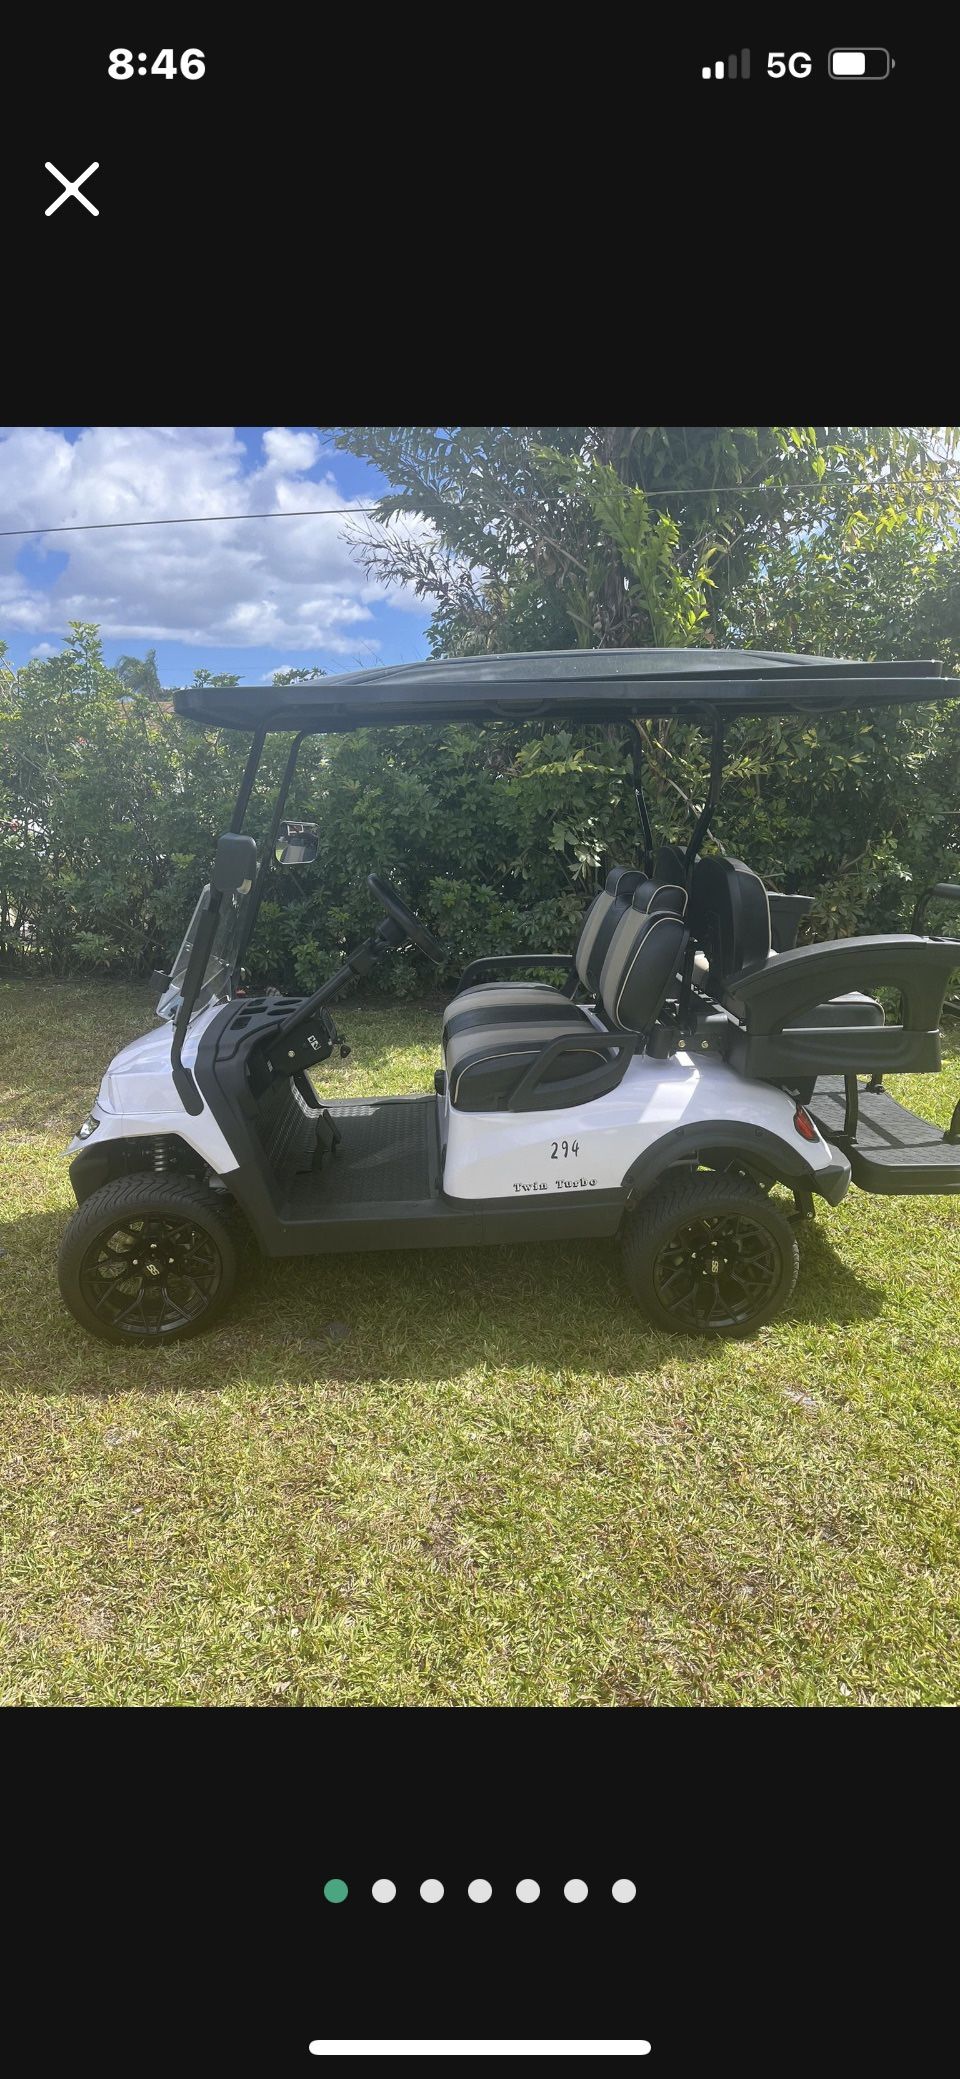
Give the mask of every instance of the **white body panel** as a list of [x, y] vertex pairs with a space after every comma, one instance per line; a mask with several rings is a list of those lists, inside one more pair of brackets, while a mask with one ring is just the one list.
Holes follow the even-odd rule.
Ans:
[[829, 1167], [835, 1158], [820, 1134], [812, 1143], [800, 1138], [793, 1123], [796, 1102], [776, 1087], [744, 1078], [714, 1056], [700, 1063], [689, 1054], [679, 1053], [668, 1061], [635, 1058], [618, 1089], [587, 1104], [550, 1111], [477, 1113], [456, 1110], [444, 1096], [441, 1137], [446, 1146], [443, 1193], [459, 1200], [619, 1187], [636, 1158], [673, 1129], [723, 1121], [734, 1127], [760, 1127], [782, 1140], [793, 1162], [799, 1154], [813, 1171]]
[[[794, 1161], [799, 1154], [812, 1171], [829, 1167], [833, 1153], [819, 1134], [813, 1143], [800, 1139], [793, 1124], [795, 1102], [775, 1086], [745, 1079], [713, 1056], [701, 1062], [682, 1052], [669, 1061], [635, 1058], [618, 1088], [592, 1102], [551, 1111], [474, 1113], [451, 1108], [448, 1093], [439, 1101], [441, 1142], [447, 1150], [442, 1182], [445, 1197], [466, 1200], [619, 1188], [634, 1161], [673, 1129], [720, 1122], [735, 1128], [761, 1127], [781, 1141]], [[95, 1143], [176, 1133], [194, 1149], [215, 1174], [227, 1178], [237, 1166], [235, 1154], [207, 1106], [196, 1117], [185, 1112], [174, 1085], [170, 1063], [171, 1025], [163, 1024], [117, 1053], [104, 1076], [92, 1114], [99, 1119]], [[191, 1021], [182, 1051], [185, 1066], [192, 1067], [203, 1030], [223, 1007], [215, 1003]], [[92, 1142], [75, 1136], [67, 1151], [72, 1155]]]
[[[100, 1121], [95, 1135], [84, 1141], [75, 1135], [67, 1150], [70, 1156], [91, 1145], [101, 1146], [107, 1140], [176, 1134], [196, 1151], [215, 1173], [223, 1176], [237, 1167], [236, 1157], [207, 1106], [196, 1117], [186, 1112], [178, 1095], [171, 1071], [172, 1024], [164, 1023], [120, 1051], [111, 1062], [103, 1078], [92, 1115]], [[201, 1036], [209, 1022], [223, 1010], [223, 1003], [214, 1003], [192, 1020], [185, 1037], [182, 1060], [191, 1069]]]

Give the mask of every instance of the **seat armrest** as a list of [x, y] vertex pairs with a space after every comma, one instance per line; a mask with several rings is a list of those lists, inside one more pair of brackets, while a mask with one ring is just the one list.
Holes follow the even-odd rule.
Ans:
[[[570, 1104], [583, 1104], [616, 1088], [622, 1080], [638, 1046], [640, 1035], [625, 1028], [599, 1028], [561, 1036], [544, 1046], [518, 1082], [508, 1101], [507, 1110], [559, 1109]], [[558, 1059], [572, 1053], [595, 1052], [599, 1043], [616, 1049], [612, 1063], [584, 1076], [544, 1081], [547, 1069]]]
[[744, 1022], [749, 1035], [778, 1034], [790, 1017], [837, 994], [845, 994], [864, 986], [886, 984], [899, 989], [904, 1001], [904, 1031], [930, 1033], [939, 1027], [944, 994], [958, 957], [955, 945], [910, 934], [893, 934], [829, 941], [784, 952], [768, 964], [731, 979], [723, 994], [722, 1003]]
[[511, 955], [488, 956], [476, 959], [465, 969], [458, 985], [457, 994], [482, 979], [497, 971], [514, 972], [535, 968], [565, 970], [569, 979], [576, 973], [575, 958], [569, 953], [524, 953]]

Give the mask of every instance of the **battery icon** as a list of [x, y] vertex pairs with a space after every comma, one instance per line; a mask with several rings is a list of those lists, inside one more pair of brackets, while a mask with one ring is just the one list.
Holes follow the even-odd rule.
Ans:
[[881, 79], [889, 76], [892, 62], [888, 50], [878, 47], [857, 48], [835, 48], [830, 50], [828, 63], [829, 75], [832, 79], [847, 80]]

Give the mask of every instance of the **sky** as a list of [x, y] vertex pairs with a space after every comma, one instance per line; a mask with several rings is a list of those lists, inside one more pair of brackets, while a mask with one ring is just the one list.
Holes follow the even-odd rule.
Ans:
[[156, 648], [161, 682], [169, 687], [191, 680], [195, 667], [238, 673], [245, 684], [267, 683], [278, 668], [319, 665], [334, 673], [425, 657], [429, 605], [404, 588], [387, 589], [365, 577], [346, 535], [371, 524], [350, 514], [382, 493], [387, 484], [374, 468], [334, 449], [328, 430], [297, 427], [0, 427], [0, 530], [84, 522], [280, 510], [295, 515], [308, 506], [333, 507], [333, 516], [157, 527], [0, 539], [0, 633], [14, 666], [57, 651], [72, 619], [100, 625], [106, 661]]

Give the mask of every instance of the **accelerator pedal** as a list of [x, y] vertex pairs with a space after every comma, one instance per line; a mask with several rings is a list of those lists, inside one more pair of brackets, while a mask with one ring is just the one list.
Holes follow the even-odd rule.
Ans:
[[336, 1154], [342, 1142], [342, 1135], [332, 1119], [328, 1110], [323, 1109], [316, 1127], [316, 1145], [312, 1160], [311, 1167], [314, 1172], [320, 1172], [327, 1156]]

